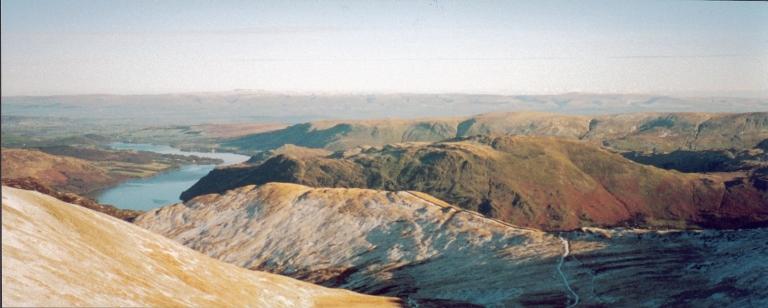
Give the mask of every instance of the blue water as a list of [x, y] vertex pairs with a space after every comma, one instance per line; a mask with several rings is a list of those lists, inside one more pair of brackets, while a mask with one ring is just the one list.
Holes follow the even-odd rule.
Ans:
[[[131, 180], [122, 183], [116, 186], [102, 191], [96, 195], [97, 202], [114, 205], [119, 208], [141, 210], [146, 211], [180, 201], [179, 195], [216, 167], [216, 165], [185, 165], [178, 169], [161, 173], [151, 177]], [[218, 158], [224, 161], [223, 165], [244, 162], [250, 157], [238, 154], [226, 153], [187, 152], [165, 145], [114, 143], [110, 146], [115, 149], [126, 150], [147, 151], [165, 154], [194, 155], [201, 157]]]
[[250, 157], [242, 155], [231, 153], [193, 152], [195, 151], [182, 151], [176, 148], [166, 145], [143, 144], [133, 143], [126, 143], [116, 142], [110, 144], [110, 148], [118, 150], [124, 150], [145, 151], [166, 154], [174, 154], [190, 156], [193, 155], [201, 157], [214, 158], [224, 160], [223, 165], [238, 163], [248, 160]]

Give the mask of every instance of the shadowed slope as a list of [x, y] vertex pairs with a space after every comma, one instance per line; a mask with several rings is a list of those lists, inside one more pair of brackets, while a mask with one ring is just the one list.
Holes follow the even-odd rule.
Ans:
[[732, 172], [743, 171], [748, 173], [759, 169], [768, 167], [768, 138], [752, 149], [740, 150], [731, 149], [725, 150], [703, 150], [699, 151], [685, 150], [681, 150], [663, 153], [624, 152], [622, 156], [642, 164], [651, 165], [666, 169], [672, 169], [684, 172]]
[[145, 306], [164, 307], [179, 306], [196, 307], [235, 306], [284, 307], [343, 304], [354, 304], [364, 306], [395, 306], [396, 299], [366, 296], [347, 291], [330, 289], [271, 274], [249, 271], [211, 259], [161, 236], [127, 223], [99, 213], [65, 203], [40, 193], [2, 187], [2, 306]]

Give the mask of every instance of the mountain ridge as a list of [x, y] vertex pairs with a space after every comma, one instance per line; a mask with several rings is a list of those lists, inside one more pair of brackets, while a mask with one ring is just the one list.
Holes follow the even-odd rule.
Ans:
[[726, 174], [687, 174], [639, 164], [598, 146], [581, 141], [549, 137], [511, 136], [477, 136], [432, 143], [404, 143], [357, 149], [328, 156], [304, 156], [278, 155], [258, 164], [215, 169], [182, 194], [183, 201], [202, 194], [219, 192], [250, 184], [264, 184], [270, 182], [285, 182], [302, 184], [314, 187], [352, 187], [391, 190], [412, 190], [424, 192], [471, 210], [518, 225], [554, 230], [593, 226], [611, 227], [616, 226], [672, 227], [701, 226], [724, 228], [764, 224], [768, 222], [768, 203], [768, 192], [760, 187], [761, 176], [742, 177]]
[[768, 273], [759, 259], [768, 248], [762, 244], [768, 234], [762, 229], [731, 231], [664, 231], [586, 228], [573, 232], [553, 233], [519, 227], [491, 219], [470, 210], [460, 209], [428, 194], [409, 191], [388, 191], [354, 188], [317, 188], [285, 183], [270, 183], [258, 186], [244, 186], [219, 194], [209, 194], [145, 213], [137, 219], [137, 224], [218, 259], [246, 268], [278, 273], [328, 286], [341, 287], [368, 294], [396, 296], [418, 302], [439, 302], [438, 306], [564, 306], [575, 301], [574, 293], [584, 305], [646, 306], [651, 305], [715, 305], [733, 303], [758, 306], [765, 303]]
[[359, 146], [379, 146], [391, 143], [422, 141], [432, 142], [481, 134], [507, 134], [541, 136], [553, 136], [590, 141], [620, 151], [658, 151], [665, 152], [682, 149], [688, 150], [741, 148], [751, 148], [768, 138], [768, 112], [734, 113], [669, 113], [653, 112], [589, 116], [583, 115], [569, 115], [547, 112], [532, 111], [528, 112], [495, 112], [466, 117], [430, 118], [406, 120], [399, 119], [323, 121], [296, 124], [283, 129], [235, 138], [222, 143], [223, 147], [245, 152], [273, 149], [286, 144], [331, 150], [345, 150]]

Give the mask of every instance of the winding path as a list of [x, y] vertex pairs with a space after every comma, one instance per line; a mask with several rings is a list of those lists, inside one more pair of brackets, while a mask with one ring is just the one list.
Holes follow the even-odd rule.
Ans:
[[[562, 270], [563, 265], [566, 257], [568, 257], [570, 253], [570, 244], [568, 240], [561, 236], [557, 236], [563, 244], [564, 250], [556, 268], [563, 280], [564, 284], [571, 295], [569, 298], [567, 307], [576, 307], [580, 302], [580, 298], [576, 292], [572, 289], [568, 280], [565, 274]], [[481, 217], [489, 220], [512, 228], [536, 231], [538, 230], [526, 227], [516, 226], [506, 222], [488, 217], [482, 214], [452, 206], [450, 207], [457, 212], [454, 213], [462, 212]], [[410, 191], [403, 191], [406, 193], [429, 204], [441, 207], [442, 209], [443, 206], [426, 199]], [[574, 303], [570, 303], [572, 298]], [[450, 220], [449, 218], [444, 223]]]
[[578, 295], [571, 287], [565, 274], [562, 270], [562, 267], [564, 263], [565, 258], [570, 254], [570, 246], [569, 241], [561, 236], [559, 238], [563, 244], [564, 250], [559, 262], [557, 266], [557, 270], [562, 278], [565, 285], [567, 289], [571, 294], [574, 300], [573, 303], [569, 304], [568, 307], [574, 307], [579, 304], [580, 299]]

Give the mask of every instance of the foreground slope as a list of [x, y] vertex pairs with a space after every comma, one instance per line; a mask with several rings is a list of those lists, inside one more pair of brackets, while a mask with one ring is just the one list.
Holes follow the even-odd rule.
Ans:
[[207, 193], [218, 193], [244, 185], [274, 182], [290, 182], [316, 187], [348, 187], [421, 191], [468, 209], [518, 225], [551, 230], [565, 230], [588, 226], [703, 227], [731, 228], [736, 227], [753, 227], [768, 224], [768, 190], [762, 186], [760, 177], [745, 178], [714, 175], [688, 174], [641, 165], [589, 143], [550, 137], [501, 136], [497, 137], [476, 137], [433, 143], [412, 143], [388, 145], [383, 147], [359, 149], [324, 157], [279, 155], [261, 163], [214, 170], [182, 194], [183, 201]]
[[271, 274], [249, 271], [211, 259], [163, 237], [117, 219], [34, 192], [2, 187], [2, 306], [144, 306], [165, 307], [176, 306], [199, 307], [226, 306], [234, 307], [251, 306], [269, 307], [361, 305], [395, 305], [392, 299], [360, 295], [347, 291], [330, 289]]
[[389, 192], [364, 189], [314, 188], [294, 184], [270, 183], [258, 187], [244, 186], [221, 195], [212, 194], [145, 213], [136, 220], [136, 224], [165, 235], [196, 250], [241, 267], [278, 273], [329, 286], [342, 287], [370, 294], [383, 294], [407, 298], [407, 302], [450, 304], [561, 306], [578, 302], [585, 305], [644, 306], [686, 305], [701, 306], [763, 306], [768, 304], [768, 270], [763, 263], [768, 256], [768, 232], [764, 229], [736, 231], [658, 232], [635, 230], [593, 230], [555, 234], [516, 227], [451, 205], [425, 194], [405, 191]]

